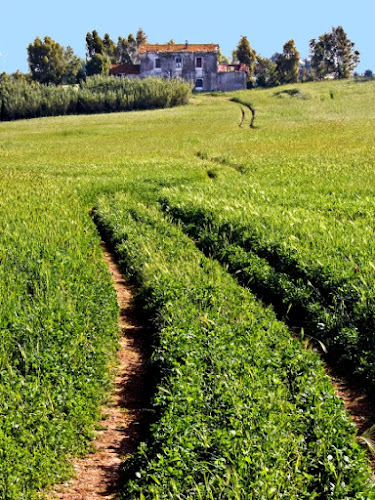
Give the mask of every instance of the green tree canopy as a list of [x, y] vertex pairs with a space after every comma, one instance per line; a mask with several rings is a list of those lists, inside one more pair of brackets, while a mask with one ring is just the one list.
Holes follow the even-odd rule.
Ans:
[[95, 53], [92, 57], [86, 64], [86, 72], [87, 76], [100, 75], [108, 75], [109, 72], [110, 62], [109, 58], [105, 55], [101, 54], [97, 54]]
[[104, 75], [108, 75], [111, 61], [116, 63], [116, 46], [107, 33], [105, 35], [103, 40], [95, 29], [91, 32], [88, 32], [86, 36], [86, 72], [87, 76], [97, 75], [95, 74]]
[[218, 63], [227, 64], [231, 63], [230, 62], [229, 58], [222, 53], [221, 49], [219, 49], [218, 54]]
[[50, 37], [46, 36], [43, 41], [38, 36], [27, 48], [29, 68], [33, 79], [41, 83], [48, 84], [50, 83], [57, 84], [61, 83], [66, 69], [66, 61], [64, 48]]
[[257, 55], [255, 66], [254, 75], [256, 79], [256, 85], [262, 87], [271, 87], [280, 84], [276, 72], [276, 63], [270, 59]]
[[256, 54], [255, 50], [251, 48], [250, 44], [246, 36], [242, 36], [237, 46], [236, 52], [235, 56], [239, 63], [246, 64], [249, 68], [249, 77], [253, 76], [254, 71], [254, 67], [256, 59]]
[[96, 30], [94, 30], [90, 33], [89, 31], [86, 35], [86, 59], [88, 60], [93, 57], [94, 54], [104, 54], [105, 48], [104, 50], [104, 45], [103, 41]]
[[133, 35], [129, 34], [127, 38], [118, 37], [118, 40], [116, 52], [117, 61], [120, 63], [131, 64], [136, 64], [138, 61], [138, 51], [137, 42]]
[[104, 54], [110, 59], [111, 63], [115, 63], [117, 62], [116, 57], [116, 45], [111, 39], [108, 33], [107, 32], [104, 36], [103, 40]]
[[137, 48], [142, 44], [146, 43], [147, 41], [147, 37], [142, 28], [139, 28], [136, 34], [136, 38]]
[[310, 41], [311, 63], [315, 73], [318, 78], [323, 78], [329, 75], [333, 75], [337, 79], [348, 78], [353, 70], [359, 62], [359, 52], [354, 49], [354, 43], [349, 40], [342, 26], [332, 28], [331, 33], [325, 33], [320, 36], [318, 40], [313, 39]]
[[44, 84], [59, 84], [64, 83], [71, 84], [75, 83], [84, 76], [82, 73], [82, 61], [74, 54], [73, 49], [69, 46], [65, 49], [57, 42], [50, 37], [46, 36], [43, 41], [38, 37], [27, 47], [28, 57], [28, 61], [32, 79]]
[[65, 58], [65, 68], [62, 80], [66, 84], [73, 84], [75, 83], [84, 77], [83, 71], [82, 66], [83, 68], [83, 61], [75, 55], [72, 48], [69, 45], [65, 50], [64, 56]]
[[283, 84], [288, 83], [295, 83], [298, 81], [298, 77], [300, 60], [300, 55], [295, 46], [294, 40], [290, 40], [284, 44], [283, 48], [283, 52], [277, 56], [276, 63], [276, 71], [279, 82]]

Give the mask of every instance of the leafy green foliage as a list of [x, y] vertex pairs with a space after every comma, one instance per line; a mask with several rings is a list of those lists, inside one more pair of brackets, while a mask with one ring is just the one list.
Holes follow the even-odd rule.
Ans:
[[284, 44], [282, 54], [279, 54], [276, 60], [276, 72], [278, 81], [282, 84], [293, 83], [297, 83], [299, 70], [300, 59], [300, 55], [296, 48], [293, 40], [289, 40], [288, 42]]
[[126, 37], [118, 37], [118, 40], [116, 50], [116, 55], [118, 63], [129, 64], [135, 64], [139, 62], [138, 57], [138, 42], [131, 33]]
[[[16, 500], [40, 497], [39, 489], [67, 475], [67, 456], [83, 453], [108, 379], [108, 367], [116, 342], [116, 303], [109, 276], [102, 263], [97, 233], [88, 210], [97, 203], [113, 235], [123, 234], [119, 246], [128, 274], [140, 284], [139, 299], [151, 324], [150, 341], [154, 346], [153, 364], [159, 389], [155, 393], [150, 438], [129, 465], [125, 496], [153, 498], [180, 498], [219, 498], [270, 498], [374, 498], [363, 453], [353, 442], [354, 429], [328, 384], [316, 355], [304, 352], [281, 323], [223, 270], [239, 264], [237, 276], [252, 287], [256, 279], [266, 289], [285, 290], [278, 300], [284, 314], [306, 304], [316, 293], [304, 278], [306, 270], [321, 278], [326, 289], [341, 285], [343, 297], [364, 297], [355, 303], [370, 320], [373, 309], [373, 257], [375, 89], [375, 82], [333, 81], [290, 85], [284, 90], [298, 89], [305, 98], [276, 98], [272, 89], [235, 93], [242, 102], [251, 102], [257, 112], [257, 129], [238, 128], [238, 108], [227, 96], [190, 96], [191, 106], [127, 113], [54, 117], [0, 123], [0, 274], [1, 370], [0, 401], [1, 423], [0, 497]], [[224, 247], [229, 259], [223, 267], [204, 257], [181, 231], [163, 220], [157, 202], [159, 198], [201, 209], [201, 215], [213, 213], [230, 238], [239, 219], [251, 240], [252, 249], [239, 243]], [[351, 328], [341, 330], [347, 356], [357, 352], [358, 334]], [[213, 228], [206, 231], [212, 247], [221, 248], [224, 238]], [[364, 443], [373, 440], [371, 429], [361, 437]]]
[[105, 55], [99, 53], [95, 53], [86, 63], [86, 70], [87, 76], [100, 75], [107, 76], [109, 72], [110, 62], [109, 58]]
[[[0, 82], [0, 101], [1, 105], [0, 116], [0, 121], [48, 116], [83, 113], [95, 113], [125, 111], [136, 109], [149, 109], [161, 107], [168, 107], [185, 104], [190, 93], [190, 86], [186, 82], [174, 80], [170, 81], [157, 78], [149, 78], [142, 80], [119, 79], [95, 76], [82, 81], [78, 88], [70, 87], [68, 88], [30, 84], [24, 80], [12, 80]], [[104, 57], [94, 55], [88, 64], [96, 60], [95, 57]]]
[[270, 87], [275, 86], [280, 84], [277, 78], [276, 69], [276, 64], [270, 59], [261, 56], [257, 54], [254, 70], [254, 74], [256, 86], [263, 87]]
[[[162, 206], [167, 213], [183, 224], [185, 231], [194, 238], [201, 249], [225, 263], [240, 280], [274, 305], [281, 315], [289, 318], [293, 325], [303, 329], [327, 345], [332, 359], [360, 378], [369, 390], [375, 386], [373, 343], [375, 296], [373, 281], [375, 265], [368, 257], [375, 252], [373, 241], [368, 235], [371, 227], [368, 217], [372, 217], [372, 204], [369, 199], [364, 205], [358, 201], [351, 206], [346, 201], [333, 203], [326, 199], [307, 199], [308, 193], [296, 195], [294, 201], [278, 202], [276, 192], [262, 202], [263, 193], [259, 186], [247, 184], [247, 179], [242, 177], [228, 193], [226, 180], [210, 186], [202, 185], [201, 191], [194, 187], [194, 192], [187, 188], [185, 193], [165, 190], [163, 194]], [[351, 236], [353, 229], [359, 234], [355, 242]]]
[[318, 40], [312, 39], [310, 42], [310, 49], [312, 56], [311, 64], [318, 78], [323, 78], [328, 75], [333, 74], [336, 79], [349, 78], [350, 74], [359, 62], [359, 52], [354, 49], [354, 43], [349, 40], [342, 26], [333, 27], [331, 32], [321, 35]]
[[110, 240], [126, 273], [138, 286], [137, 302], [143, 309], [155, 334], [152, 362], [160, 379], [153, 402], [155, 419], [148, 442], [140, 446], [139, 453], [124, 467], [127, 480], [123, 495], [124, 499], [151, 498], [373, 498], [374, 490], [369, 480], [363, 453], [353, 439], [353, 428], [340, 403], [335, 397], [316, 354], [305, 352], [297, 341], [292, 340], [286, 328], [247, 291], [238, 286], [217, 263], [204, 257], [183, 234], [164, 219], [158, 211], [132, 201], [130, 194], [120, 194], [101, 198], [95, 211], [96, 221]]
[[236, 58], [238, 62], [246, 65], [249, 69], [249, 76], [253, 75], [256, 58], [256, 52], [252, 49], [248, 40], [246, 36], [242, 36], [238, 44], [236, 51]]
[[95, 54], [100, 55], [104, 55], [105, 53], [105, 49], [103, 41], [96, 30], [93, 30], [91, 34], [89, 31], [86, 35], [86, 54], [87, 60], [91, 59]]
[[0, 205], [1, 223], [0, 252], [1, 256], [0, 277], [1, 300], [0, 305], [0, 371], [1, 375], [0, 396], [0, 497], [13, 500], [33, 498], [32, 493], [49, 484], [64, 479], [69, 471], [67, 455], [84, 453], [98, 416], [98, 406], [109, 387], [108, 364], [112, 361], [117, 344], [116, 299], [99, 247], [97, 233], [84, 206], [73, 196], [71, 190], [46, 178], [33, 179], [28, 175], [22, 176], [15, 182], [1, 174], [2, 198]]
[[31, 74], [34, 81], [44, 84], [76, 83], [79, 77], [82, 64], [79, 58], [75, 56], [71, 47], [64, 48], [57, 42], [47, 36], [42, 40], [38, 37], [27, 47], [28, 61]]

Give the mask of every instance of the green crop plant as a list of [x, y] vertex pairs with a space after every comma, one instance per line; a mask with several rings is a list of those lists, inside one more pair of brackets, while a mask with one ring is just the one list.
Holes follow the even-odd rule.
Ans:
[[[347, 203], [343, 211], [342, 202], [319, 211], [301, 202], [301, 206], [288, 209], [275, 200], [270, 204], [259, 200], [259, 193], [263, 199], [263, 191], [253, 185], [248, 185], [246, 178], [240, 178], [228, 194], [226, 180], [209, 186], [202, 184], [202, 190], [186, 188], [184, 193], [174, 188], [165, 190], [161, 201], [162, 209], [182, 223], [185, 231], [193, 237], [204, 251], [225, 263], [241, 282], [251, 288], [274, 306], [283, 317], [288, 316], [293, 326], [303, 328], [328, 345], [332, 358], [364, 380], [369, 389], [374, 386], [375, 380], [373, 345], [374, 317], [373, 312], [375, 308], [373, 278], [375, 274], [375, 264], [368, 258], [375, 253], [374, 241], [371, 237], [371, 199], [363, 211], [361, 200], [356, 213]], [[356, 234], [355, 241], [352, 236], [354, 229]], [[313, 200], [322, 207], [320, 200]]]
[[[111, 280], [102, 258], [99, 235], [90, 212], [95, 205], [114, 236], [123, 231], [118, 251], [127, 274], [138, 283], [138, 301], [149, 321], [155, 379], [150, 437], [127, 466], [128, 482], [123, 485], [124, 496], [162, 498], [213, 498], [240, 498], [243, 490], [249, 498], [373, 498], [363, 451], [354, 442], [354, 431], [339, 400], [333, 395], [316, 354], [305, 353], [275, 316], [229, 276], [229, 271], [269, 302], [278, 303], [284, 316], [300, 309], [300, 318], [315, 326], [317, 337], [361, 378], [371, 382], [373, 340], [374, 269], [373, 226], [374, 202], [374, 82], [314, 82], [285, 88], [298, 90], [304, 98], [275, 98], [273, 89], [238, 92], [234, 95], [194, 95], [187, 106], [122, 113], [59, 116], [0, 122], [0, 498], [23, 500], [40, 497], [49, 486], [70, 474], [68, 457], [85, 453], [108, 391], [117, 340], [117, 307]], [[206, 258], [180, 230], [187, 230], [185, 222], [173, 227], [171, 213], [163, 214], [158, 200], [164, 200], [164, 206], [190, 213], [190, 237], [206, 247]], [[238, 104], [229, 101], [234, 96], [256, 108], [256, 129], [238, 128]], [[52, 88], [50, 97], [42, 99], [57, 113], [70, 113]], [[112, 91], [106, 101], [100, 88], [98, 102], [105, 112], [114, 104]], [[14, 91], [15, 111], [25, 108], [25, 95]], [[35, 116], [36, 97], [28, 96], [28, 117]], [[213, 251], [221, 264], [212, 261]], [[168, 489], [161, 489], [165, 477]]]
[[153, 336], [153, 354], [151, 360], [158, 383], [151, 407], [155, 413], [147, 443], [141, 446], [138, 454], [125, 465], [126, 486], [122, 498], [323, 498], [371, 498], [374, 490], [370, 482], [366, 485], [358, 477], [366, 477], [363, 453], [353, 439], [353, 429], [332, 389], [316, 354], [303, 348], [276, 319], [272, 311], [263, 307], [249, 292], [238, 286], [216, 262], [203, 256], [186, 237], [155, 209], [133, 201], [127, 192], [100, 198], [94, 213], [96, 222], [114, 249], [124, 271], [137, 286], [137, 304], [146, 314]]

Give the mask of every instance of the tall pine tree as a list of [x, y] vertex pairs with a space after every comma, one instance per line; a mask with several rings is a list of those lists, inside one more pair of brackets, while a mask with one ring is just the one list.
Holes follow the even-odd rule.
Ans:
[[276, 63], [276, 71], [278, 79], [281, 84], [291, 83], [295, 83], [298, 81], [298, 77], [300, 60], [300, 55], [295, 46], [294, 40], [289, 40], [283, 47], [283, 52], [277, 56]]
[[250, 44], [246, 36], [242, 36], [237, 46], [235, 56], [239, 63], [247, 65], [249, 69], [249, 77], [253, 75], [254, 71], [254, 67], [256, 59], [256, 54], [255, 50], [251, 48]]

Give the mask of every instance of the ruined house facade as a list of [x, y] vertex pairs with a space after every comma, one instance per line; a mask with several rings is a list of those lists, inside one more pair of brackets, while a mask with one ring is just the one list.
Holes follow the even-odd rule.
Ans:
[[144, 44], [139, 47], [140, 67], [140, 72], [141, 76], [159, 76], [167, 78], [174, 78], [179, 77], [193, 83], [196, 90], [208, 91], [217, 90], [217, 71], [218, 61], [217, 61], [219, 46], [214, 44], [190, 44], [186, 42], [185, 44], [171, 44], [159, 45]]
[[139, 46], [140, 69], [139, 73], [140, 77], [153, 76], [158, 76], [168, 78], [181, 78], [192, 82], [196, 91], [213, 91], [220, 90], [225, 91], [238, 90], [246, 88], [247, 75], [243, 68], [230, 72], [221, 71], [218, 62], [219, 45], [215, 44], [190, 44], [187, 42], [184, 44], [143, 44]]
[[134, 78], [144, 78], [150, 76], [157, 76], [165, 78], [181, 78], [192, 83], [196, 91], [229, 91], [246, 89], [248, 68], [243, 65], [218, 64], [219, 44], [190, 44], [186, 41], [185, 44], [140, 44], [138, 51], [140, 64], [122, 64], [112, 65], [110, 69], [110, 75]]

